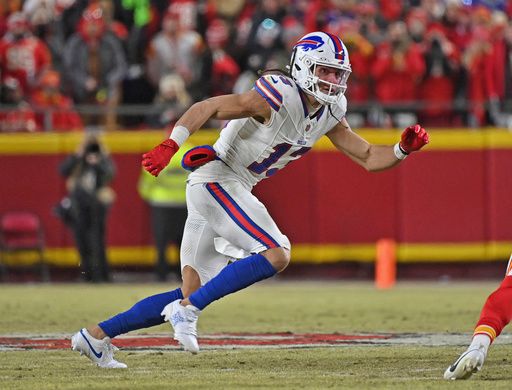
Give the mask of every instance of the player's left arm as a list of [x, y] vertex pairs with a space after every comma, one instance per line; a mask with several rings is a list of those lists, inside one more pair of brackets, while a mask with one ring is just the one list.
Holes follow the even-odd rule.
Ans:
[[401, 139], [396, 145], [378, 145], [372, 144], [352, 131], [345, 117], [337, 125], [326, 134], [337, 149], [345, 154], [355, 162], [364, 168], [369, 171], [381, 171], [392, 167], [396, 165], [411, 153], [420, 149], [430, 141], [427, 132], [419, 125], [410, 126], [406, 128], [402, 134]]

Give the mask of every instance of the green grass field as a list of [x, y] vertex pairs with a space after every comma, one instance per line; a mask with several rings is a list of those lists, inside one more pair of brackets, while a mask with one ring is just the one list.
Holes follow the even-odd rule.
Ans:
[[[388, 389], [510, 389], [512, 381], [512, 344], [493, 346], [483, 370], [468, 381], [448, 382], [442, 379], [443, 370], [465, 349], [464, 345], [411, 345], [343, 346], [316, 348], [205, 350], [195, 356], [179, 351], [119, 351], [116, 356], [129, 366], [128, 370], [107, 370], [97, 368], [85, 358], [69, 350], [32, 350], [0, 351], [0, 389], [115, 389], [204, 388], [241, 389], [245, 388], [316, 389], [332, 388], [349, 389], [383, 388]], [[392, 290], [378, 291], [370, 283], [332, 282], [296, 282], [270, 281], [252, 287], [213, 304], [202, 313], [199, 322], [199, 334], [235, 332], [352, 333], [369, 332], [428, 333], [467, 333], [467, 342], [485, 298], [499, 283], [402, 283]], [[39, 285], [0, 285], [0, 336], [62, 334], [69, 336], [81, 327], [93, 324], [127, 308], [143, 297], [177, 287], [160, 284], [123, 284], [101, 285], [71, 284]], [[170, 325], [164, 325], [139, 331], [146, 334], [170, 334]]]

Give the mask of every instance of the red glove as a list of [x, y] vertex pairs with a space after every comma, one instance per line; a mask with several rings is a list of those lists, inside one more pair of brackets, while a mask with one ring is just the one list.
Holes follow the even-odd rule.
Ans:
[[142, 164], [143, 168], [151, 174], [156, 177], [169, 163], [174, 154], [178, 151], [179, 147], [177, 143], [171, 139], [167, 139], [147, 153], [143, 154]]
[[399, 145], [403, 152], [407, 154], [419, 150], [429, 142], [429, 137], [427, 132], [419, 124], [415, 124], [417, 125], [407, 127], [403, 132], [401, 136], [401, 140]]

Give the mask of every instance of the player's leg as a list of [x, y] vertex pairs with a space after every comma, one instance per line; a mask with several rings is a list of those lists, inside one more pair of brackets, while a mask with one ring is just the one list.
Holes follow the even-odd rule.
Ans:
[[109, 319], [89, 328], [83, 328], [73, 336], [71, 341], [72, 349], [84, 354], [100, 367], [109, 368], [126, 368], [125, 364], [116, 361], [113, 356], [115, 348], [111, 343], [111, 339], [117, 336], [134, 330], [158, 325], [164, 323], [165, 321], [161, 314], [162, 309], [170, 302], [183, 298], [180, 287], [177, 289], [145, 298], [135, 304], [128, 310], [118, 314]]
[[506, 276], [500, 285], [487, 299], [482, 309], [479, 319], [475, 328], [471, 344], [463, 354], [446, 370], [444, 375], [445, 379], [467, 379], [475, 372], [480, 371], [487, 355], [488, 349], [492, 343], [500, 334], [503, 329], [512, 319], [512, 255], [508, 264]]
[[215, 277], [187, 298], [183, 299], [182, 305], [193, 305], [201, 311], [212, 302], [230, 294], [243, 289], [259, 281], [269, 278], [282, 271], [289, 262], [289, 250], [282, 248], [274, 248], [258, 253], [257, 253], [236, 261], [227, 266]]
[[[183, 281], [182, 291], [185, 298], [194, 292], [203, 284], [212, 278], [224, 268], [229, 260], [226, 256], [216, 251], [214, 241], [218, 235], [211, 227], [206, 219], [196, 211], [192, 203], [188, 207], [189, 213], [185, 227], [180, 253]], [[170, 322], [174, 330], [174, 338], [188, 351], [196, 354], [199, 350], [197, 339], [197, 330], [198, 310], [191, 306], [185, 307], [180, 305], [181, 299], [177, 299], [166, 306], [162, 311], [164, 318]]]
[[[249, 286], [257, 282], [268, 278], [276, 274], [276, 270], [264, 255], [255, 254], [229, 264], [222, 269], [215, 277], [184, 299], [175, 301], [166, 306], [162, 312], [166, 320], [169, 320], [174, 330], [174, 338], [183, 345], [185, 350], [196, 353], [200, 350], [197, 340], [197, 321], [201, 310], [212, 302]], [[277, 252], [277, 249], [285, 250], [281, 248], [276, 248], [266, 253], [270, 257], [276, 259], [277, 264], [288, 263], [289, 255]]]
[[[111, 339], [119, 335], [135, 330], [149, 327], [161, 324], [166, 321], [161, 313], [164, 308], [171, 302], [181, 300], [183, 296], [181, 287], [177, 289], [164, 293], [154, 295], [143, 299], [135, 304], [128, 310], [118, 314], [94, 326], [79, 331], [72, 338], [72, 348], [89, 357], [90, 359], [101, 367], [115, 368], [122, 367], [126, 367], [126, 365], [118, 362], [113, 359], [113, 347], [111, 343]], [[192, 269], [186, 268], [183, 273], [183, 287], [189, 294], [200, 286], [199, 279], [196, 272]]]
[[204, 278], [202, 287], [181, 301], [181, 305], [197, 310], [201, 310], [214, 301], [224, 296], [248, 287], [254, 283], [268, 278], [283, 270], [288, 265], [290, 257], [289, 251], [290, 245], [288, 239], [280, 231], [262, 203], [238, 182], [230, 182], [221, 184], [215, 183], [191, 186], [188, 198], [195, 203], [198, 211], [208, 222], [219, 236], [249, 255], [226, 266], [213, 278], [205, 283]]

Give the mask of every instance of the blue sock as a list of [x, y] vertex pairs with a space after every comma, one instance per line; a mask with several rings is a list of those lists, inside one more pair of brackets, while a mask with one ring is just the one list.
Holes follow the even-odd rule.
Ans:
[[266, 279], [276, 274], [276, 271], [268, 260], [262, 254], [255, 254], [245, 258], [234, 262], [225, 267], [220, 273], [199, 289], [189, 296], [189, 300], [193, 305], [201, 310], [214, 301], [224, 296], [242, 289], [249, 286], [258, 281]]
[[164, 318], [160, 313], [166, 305], [178, 299], [183, 299], [182, 290], [179, 288], [172, 291], [151, 296], [144, 299], [138, 302], [128, 310], [98, 324], [99, 327], [111, 338], [135, 330], [158, 325], [164, 323]]

